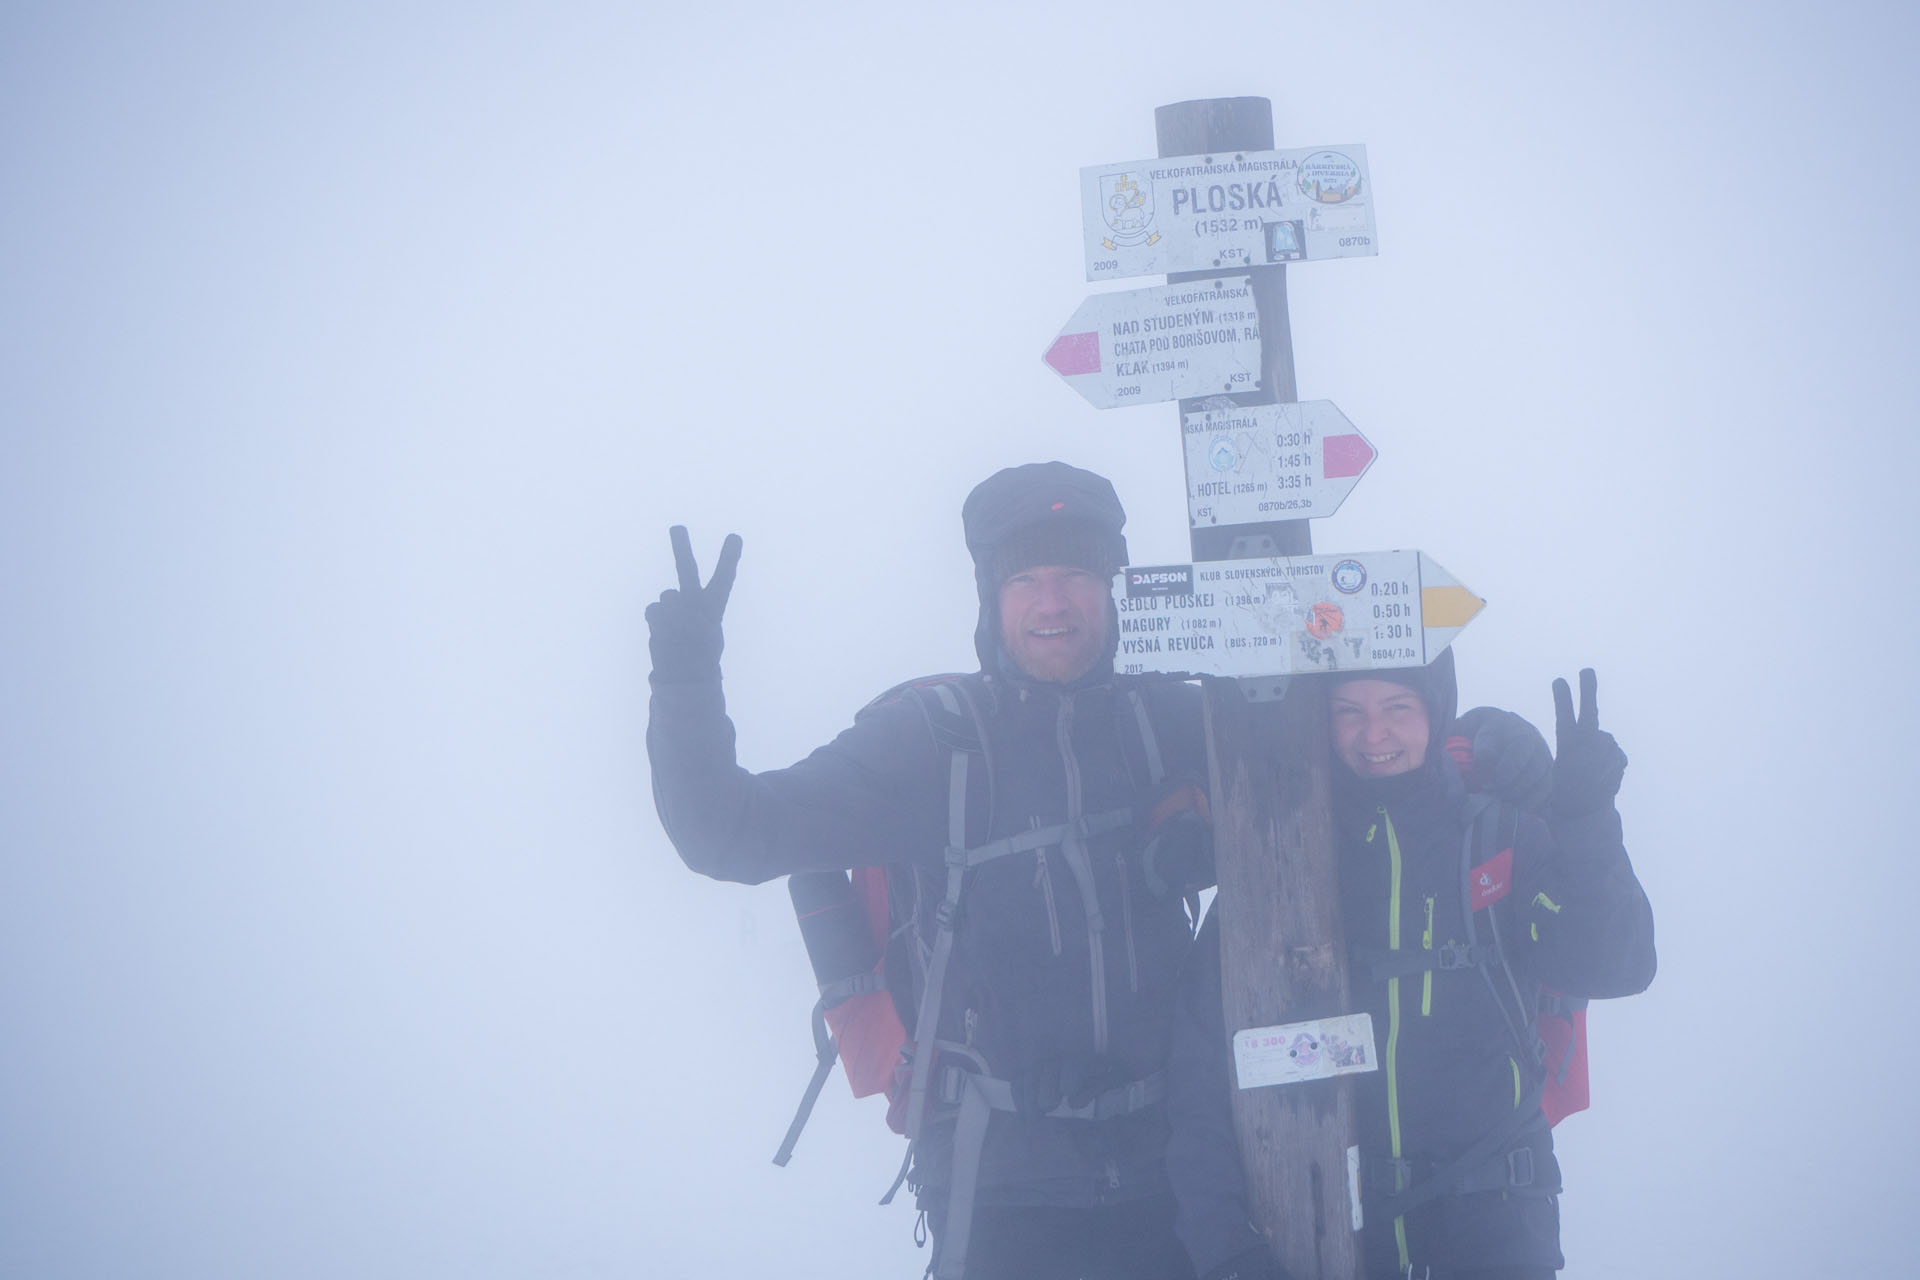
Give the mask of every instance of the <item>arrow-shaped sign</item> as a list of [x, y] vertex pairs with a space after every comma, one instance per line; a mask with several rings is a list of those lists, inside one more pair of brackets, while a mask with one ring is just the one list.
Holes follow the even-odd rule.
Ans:
[[1422, 666], [1439, 654], [1486, 603], [1417, 549], [1321, 556], [1265, 558], [1126, 568], [1115, 591], [1120, 627], [1117, 667], [1124, 673], [1157, 672], [1240, 677], [1338, 671], [1363, 675], [1366, 670]]
[[1318, 401], [1210, 409], [1187, 414], [1183, 426], [1191, 526], [1195, 528], [1323, 517], [1334, 513], [1375, 458], [1375, 449], [1331, 401]]
[[1259, 321], [1248, 277], [1241, 276], [1093, 295], [1084, 300], [1042, 359], [1097, 408], [1255, 390], [1258, 386], [1261, 351]]

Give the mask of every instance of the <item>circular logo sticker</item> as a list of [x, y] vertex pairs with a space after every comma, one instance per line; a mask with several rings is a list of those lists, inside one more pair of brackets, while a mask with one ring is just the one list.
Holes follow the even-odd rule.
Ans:
[[1331, 581], [1335, 588], [1344, 594], [1352, 595], [1362, 590], [1367, 581], [1366, 569], [1361, 562], [1351, 559], [1344, 559], [1335, 564], [1331, 571]]
[[1310, 200], [1323, 204], [1340, 204], [1358, 195], [1361, 188], [1361, 176], [1357, 164], [1346, 155], [1331, 150], [1310, 154], [1300, 165], [1297, 181], [1299, 191]]
[[1238, 467], [1240, 459], [1231, 439], [1226, 436], [1215, 441], [1209, 455], [1209, 461], [1212, 469], [1219, 472], [1230, 471]]

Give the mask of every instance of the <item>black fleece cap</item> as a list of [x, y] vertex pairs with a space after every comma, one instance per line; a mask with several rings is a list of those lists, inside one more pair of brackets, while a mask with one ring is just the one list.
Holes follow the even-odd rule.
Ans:
[[1126, 515], [1109, 480], [1088, 471], [1054, 460], [1002, 469], [976, 487], [963, 505], [962, 518], [967, 544], [983, 587], [995, 587], [1012, 573], [1038, 564], [1059, 563], [1110, 574], [1127, 563], [1127, 547], [1122, 531]]
[[[975, 487], [963, 505], [962, 518], [967, 546], [973, 559], [980, 609], [974, 642], [984, 670], [997, 670], [999, 646], [998, 594], [1000, 586], [1011, 574], [1037, 565], [1064, 564], [1111, 576], [1129, 561], [1123, 530], [1126, 514], [1111, 483], [1103, 477], [1057, 460], [1002, 469]], [[1108, 663], [1118, 645], [1117, 624], [1109, 604]]]

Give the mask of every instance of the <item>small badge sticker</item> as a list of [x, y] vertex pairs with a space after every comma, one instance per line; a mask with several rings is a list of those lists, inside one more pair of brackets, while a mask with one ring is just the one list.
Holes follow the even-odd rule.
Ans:
[[1245, 1089], [1373, 1071], [1378, 1065], [1370, 1015], [1361, 1013], [1321, 1020], [1243, 1030], [1234, 1035], [1234, 1051], [1238, 1088]]

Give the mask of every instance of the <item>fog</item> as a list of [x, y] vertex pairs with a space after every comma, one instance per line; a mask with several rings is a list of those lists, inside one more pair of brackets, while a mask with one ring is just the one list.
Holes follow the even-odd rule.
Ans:
[[974, 598], [957, 515], [967, 489], [998, 466], [1058, 456], [1115, 480], [1137, 562], [1187, 558], [1181, 452], [1172, 405], [1092, 410], [1039, 357], [1092, 286], [1082, 279], [1078, 168], [1154, 154], [1153, 108], [1194, 97], [1268, 96], [1279, 146], [1366, 145], [1382, 252], [1288, 271], [1300, 397], [1333, 399], [1381, 453], [1315, 548], [1421, 547], [1491, 603], [1455, 644], [1464, 696], [1551, 723], [1550, 680], [1597, 667], [1602, 720], [1632, 757], [1619, 807], [1657, 918], [1662, 972], [1648, 994], [1592, 1010], [1594, 1108], [1559, 1127], [1567, 1278], [1886, 1274], [1904, 1266], [1914, 1133], [1911, 910], [1920, 886], [1901, 808], [1913, 792], [1916, 325], [1916, 14], [1896, 4], [1056, 6], [206, 5], [11, 4], [0, 20], [0, 1176], [0, 1274], [44, 1280], [282, 1277], [918, 1276], [911, 1208], [875, 1206], [901, 1155], [879, 1112], [832, 1081], [789, 1169], [768, 1163], [811, 1067], [811, 980], [782, 886], [721, 886], [687, 872], [658, 828], [646, 777], [645, 603], [673, 580], [666, 526], [687, 523], [704, 560], [730, 530], [746, 539], [724, 660], [743, 764], [775, 768], [830, 738], [870, 696], [908, 675], [970, 668]]

